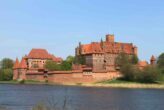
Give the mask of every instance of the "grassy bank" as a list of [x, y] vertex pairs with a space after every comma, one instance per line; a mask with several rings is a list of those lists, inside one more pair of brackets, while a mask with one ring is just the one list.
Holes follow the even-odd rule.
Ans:
[[95, 83], [69, 83], [60, 84], [49, 82], [44, 82], [29, 80], [23, 82], [17, 81], [11, 80], [13, 81], [0, 81], [0, 84], [41, 84], [56, 85], [60, 85], [75, 86], [91, 87], [104, 87], [109, 88], [107, 87], [112, 88], [148, 88], [152, 89], [150, 88], [155, 89], [164, 89], [164, 82], [148, 83], [144, 83], [134, 82], [122, 80], [116, 79], [114, 80], [108, 80]]

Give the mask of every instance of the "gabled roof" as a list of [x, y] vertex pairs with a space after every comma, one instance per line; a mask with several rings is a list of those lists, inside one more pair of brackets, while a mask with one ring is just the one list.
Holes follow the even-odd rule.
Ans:
[[53, 61], [55, 62], [59, 62], [59, 63], [63, 61], [63, 59], [59, 57], [57, 57], [53, 55], [51, 55]]
[[27, 68], [27, 66], [26, 62], [24, 58], [23, 57], [19, 65], [19, 68], [23, 69]]
[[17, 57], [14, 65], [13, 68], [14, 69], [20, 68], [19, 67], [19, 61]]
[[103, 52], [112, 53], [117, 53], [115, 54], [122, 52], [126, 53], [127, 54], [134, 54], [134, 47], [132, 43], [127, 43], [111, 42], [103, 42], [103, 49], [101, 43], [102, 42], [94, 42], [90, 44], [87, 44], [81, 45], [81, 48], [82, 54], [86, 54], [101, 53], [105, 53]]
[[36, 58], [47, 59], [51, 59], [52, 58], [51, 55], [46, 51], [48, 50], [42, 49], [32, 49], [28, 55], [27, 54], [27, 58]]

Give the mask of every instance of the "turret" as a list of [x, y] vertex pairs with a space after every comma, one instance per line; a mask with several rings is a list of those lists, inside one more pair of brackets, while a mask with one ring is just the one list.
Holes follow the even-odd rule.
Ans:
[[18, 73], [19, 65], [19, 61], [17, 57], [14, 65], [13, 68], [13, 80], [16, 80], [18, 77]]
[[114, 42], [114, 35], [112, 34], [107, 34], [106, 37], [106, 42]]
[[26, 78], [27, 65], [25, 59], [23, 57], [19, 65], [19, 70], [20, 74], [19, 78], [22, 80], [25, 80]]
[[153, 54], [150, 60], [150, 64], [153, 65], [157, 64], [156, 63], [156, 59]]

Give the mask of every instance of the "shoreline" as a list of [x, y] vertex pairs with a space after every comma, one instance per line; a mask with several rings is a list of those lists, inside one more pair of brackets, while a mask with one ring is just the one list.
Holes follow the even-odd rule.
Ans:
[[0, 84], [14, 84], [21, 85], [23, 84], [28, 85], [32, 84], [30, 85], [50, 85], [54, 86], [57, 85], [66, 86], [70, 86], [85, 87], [90, 87], [105, 88], [120, 88], [135, 89], [164, 89], [164, 84], [153, 84], [137, 83], [113, 83], [109, 84], [97, 83], [79, 83], [81, 84], [73, 83], [55, 83], [51, 82], [47, 83], [46, 82], [30, 81], [25, 81], [25, 83], [21, 83], [17, 81], [0, 81]]

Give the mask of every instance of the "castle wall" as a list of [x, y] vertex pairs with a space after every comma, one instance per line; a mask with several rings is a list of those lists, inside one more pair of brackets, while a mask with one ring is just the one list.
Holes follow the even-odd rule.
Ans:
[[93, 69], [94, 71], [99, 70], [104, 70], [105, 69], [104, 66], [104, 54], [93, 54]]
[[49, 82], [60, 83], [92, 83], [105, 80], [112, 79], [117, 77], [121, 77], [120, 76], [119, 72], [115, 72], [99, 73], [86, 72], [82, 73], [78, 72], [75, 73], [71, 71], [70, 72], [64, 71], [60, 72], [53, 72], [49, 73], [47, 78], [46, 79], [44, 74], [27, 74], [26, 77], [27, 80], [31, 80], [42, 81], [48, 80]]

